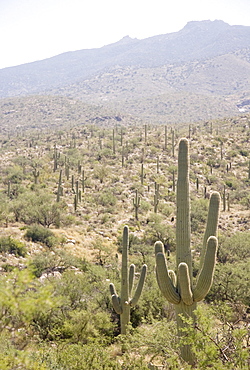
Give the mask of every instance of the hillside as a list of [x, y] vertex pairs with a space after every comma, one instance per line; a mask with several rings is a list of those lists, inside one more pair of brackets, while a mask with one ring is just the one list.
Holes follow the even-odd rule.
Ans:
[[88, 104], [80, 100], [59, 96], [46, 96], [37, 95], [33, 96], [0, 99], [0, 125], [2, 134], [12, 134], [18, 132], [23, 133], [30, 130], [35, 129], [39, 132], [49, 131], [50, 129], [61, 130], [68, 129], [89, 124], [97, 124], [100, 128], [102, 125], [111, 126], [118, 122], [126, 123], [126, 125], [135, 125], [139, 122], [129, 115], [125, 116], [117, 115], [114, 111], [97, 106]]
[[[149, 368], [167, 370], [170, 362], [173, 368], [191, 369], [181, 359], [178, 345], [173, 304], [166, 301], [158, 286], [155, 271], [154, 243], [160, 239], [168, 252], [168, 266], [176, 272], [176, 185], [178, 144], [180, 137], [188, 137], [190, 145], [191, 242], [194, 276], [196, 282], [210, 194], [217, 190], [221, 196], [218, 236], [219, 243], [213, 284], [205, 300], [200, 303], [194, 332], [191, 326], [186, 334], [197, 354], [195, 369], [215, 368], [239, 369], [247, 370], [249, 358], [249, 280], [250, 256], [249, 185], [250, 173], [249, 114], [231, 118], [171, 129], [165, 125], [142, 125], [132, 120], [128, 126], [126, 117], [107, 115], [99, 108], [89, 107], [71, 99], [52, 97], [26, 97], [17, 99], [12, 106], [13, 99], [6, 99], [5, 111], [8, 120], [0, 136], [1, 167], [0, 172], [0, 285], [1, 307], [0, 346], [5, 350], [1, 353], [0, 364], [6, 364], [5, 369], [45, 370], [62, 369], [88, 370], [92, 369], [145, 370]], [[144, 263], [148, 266], [147, 278], [139, 301], [131, 311], [131, 326], [126, 337], [118, 335], [120, 326], [119, 315], [113, 310], [109, 287], [110, 282], [114, 283], [120, 295], [122, 257], [121, 250], [123, 225], [128, 225], [130, 232], [129, 247], [129, 262], [136, 266], [135, 283]], [[25, 107], [32, 111], [34, 122], [26, 120]], [[78, 107], [71, 112], [71, 119], [66, 114], [72, 105]], [[59, 125], [48, 125], [57, 119], [61, 119]], [[58, 104], [62, 108], [60, 117]], [[15, 127], [18, 122], [24, 126]]]
[[65, 96], [108, 108], [122, 114], [132, 114], [135, 118], [157, 123], [184, 123], [235, 115], [243, 111], [249, 111], [250, 86], [249, 82], [250, 70], [250, 27], [242, 26], [231, 26], [221, 21], [203, 21], [199, 22], [189, 22], [182, 30], [170, 34], [154, 36], [143, 40], [133, 39], [127, 36], [115, 43], [98, 49], [81, 50], [62, 54], [45, 60], [0, 70], [0, 97], [4, 98], [17, 96], [38, 95], [44, 95]]

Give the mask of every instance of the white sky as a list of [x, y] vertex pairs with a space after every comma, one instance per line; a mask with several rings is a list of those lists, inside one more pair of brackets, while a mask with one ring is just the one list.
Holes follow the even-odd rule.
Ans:
[[156, 35], [179, 31], [185, 26], [188, 21], [197, 20], [211, 20], [220, 19], [232, 25], [245, 25], [250, 26], [250, 0], [135, 0], [0, 0], [0, 69], [5, 67], [12, 66], [43, 59], [68, 51], [100, 47], [117, 41], [127, 35], [133, 38], [141, 39]]

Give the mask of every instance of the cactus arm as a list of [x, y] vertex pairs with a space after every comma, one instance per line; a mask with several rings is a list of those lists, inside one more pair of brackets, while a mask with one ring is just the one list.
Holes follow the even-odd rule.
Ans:
[[156, 264], [157, 278], [160, 289], [167, 300], [172, 303], [177, 304], [180, 302], [180, 296], [176, 290], [170, 277], [169, 274], [167, 266], [165, 257], [163, 253], [158, 253], [156, 257]]
[[175, 272], [172, 270], [168, 270], [168, 272], [170, 279], [171, 279], [174, 286], [175, 288], [176, 286], [177, 280]]
[[113, 307], [117, 314], [121, 314], [122, 312], [122, 308], [120, 304], [120, 299], [117, 294], [115, 288], [114, 284], [112, 282], [109, 287], [110, 287], [110, 291], [112, 300]]
[[140, 278], [138, 284], [133, 298], [131, 299], [130, 304], [131, 307], [134, 307], [137, 303], [141, 295], [142, 290], [144, 285], [145, 280], [147, 271], [147, 266], [145, 263], [142, 268], [141, 275], [140, 273]]
[[129, 296], [130, 296], [132, 291], [134, 282], [135, 270], [135, 265], [133, 264], [130, 265], [129, 274]]
[[115, 287], [113, 283], [110, 283], [109, 287], [110, 289], [111, 297], [113, 295], [117, 295]]
[[206, 251], [207, 241], [210, 236], [217, 236], [217, 230], [219, 213], [220, 201], [220, 194], [217, 192], [213, 192], [210, 199], [207, 219], [206, 228], [203, 241], [203, 247], [201, 252], [200, 263], [200, 269], [201, 271], [203, 265], [205, 253]]
[[188, 267], [186, 263], [180, 263], [178, 267], [178, 271], [179, 285], [180, 293], [182, 300], [186, 305], [190, 305], [193, 304], [193, 296], [189, 274]]
[[194, 301], [198, 302], [199, 301], [203, 299], [209, 291], [212, 284], [216, 259], [217, 250], [218, 242], [216, 237], [212, 236], [210, 236], [207, 243], [206, 254], [205, 252], [204, 262], [197, 279], [197, 283], [196, 286], [193, 291]]
[[113, 307], [116, 313], [118, 314], [122, 314], [123, 310], [122, 312], [122, 307], [120, 305], [120, 300], [118, 296], [116, 295], [112, 295], [112, 301]]
[[161, 241], [157, 241], [154, 246], [155, 248], [155, 256], [159, 253], [164, 253], [164, 247], [162, 242]]

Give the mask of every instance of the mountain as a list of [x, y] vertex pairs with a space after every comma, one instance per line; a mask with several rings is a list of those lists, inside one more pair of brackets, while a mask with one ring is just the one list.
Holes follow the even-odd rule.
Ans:
[[168, 34], [156, 36], [141, 40], [133, 39], [128, 36], [117, 42], [97, 49], [82, 50], [64, 53], [48, 59], [15, 67], [0, 69], [0, 98], [38, 94], [62, 95], [83, 100], [89, 103], [100, 105], [135, 115], [143, 119], [160, 122], [190, 121], [211, 118], [222, 117], [229, 114], [234, 115], [249, 109], [250, 87], [250, 27], [244, 26], [232, 26], [220, 20], [214, 21], [191, 21], [180, 31]]

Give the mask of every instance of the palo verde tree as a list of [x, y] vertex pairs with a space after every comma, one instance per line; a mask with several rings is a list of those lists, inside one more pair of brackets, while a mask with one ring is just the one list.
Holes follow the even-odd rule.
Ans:
[[[181, 139], [179, 145], [177, 191], [176, 197], [177, 203], [176, 230], [176, 273], [168, 269], [166, 259], [163, 250], [163, 246], [162, 242], [155, 242], [156, 266], [156, 274], [159, 287], [162, 293], [168, 301], [175, 305], [176, 312], [177, 326], [179, 338], [182, 339], [190, 318], [195, 322], [195, 312], [197, 302], [202, 300], [208, 292], [212, 283], [216, 258], [217, 248], [217, 229], [220, 197], [218, 192], [212, 193], [210, 200], [208, 215], [201, 256], [199, 273], [195, 284], [193, 283], [192, 262], [190, 243], [191, 236], [190, 217], [189, 171], [189, 148], [187, 139]], [[191, 364], [195, 364], [195, 359], [192, 353], [190, 345], [183, 344], [181, 339], [180, 346], [182, 358], [187, 362]]]

